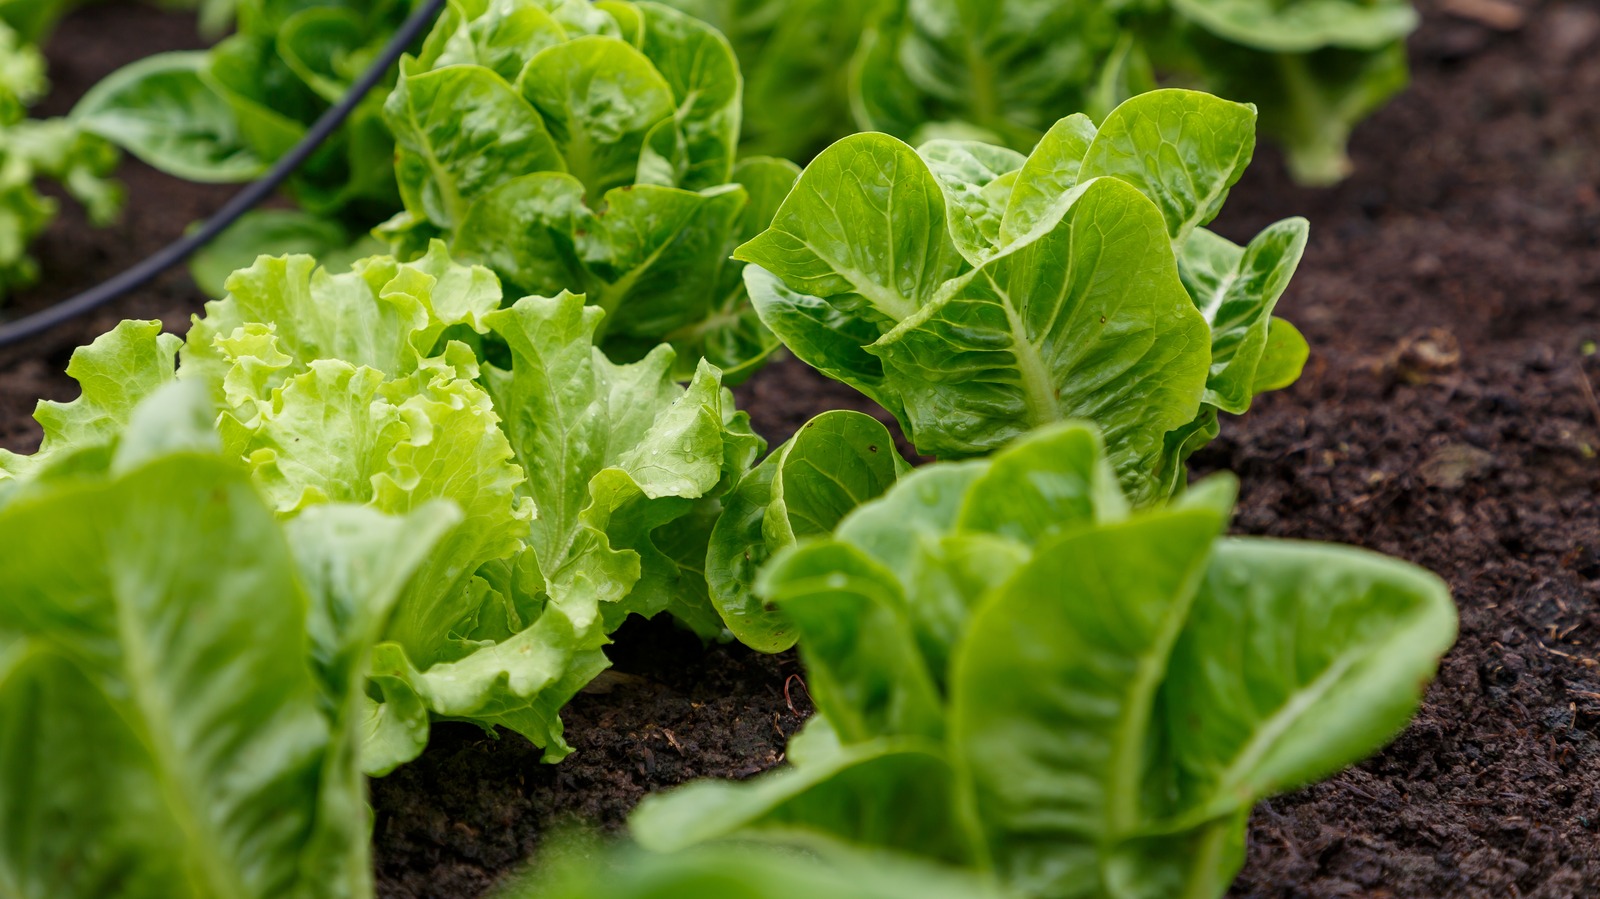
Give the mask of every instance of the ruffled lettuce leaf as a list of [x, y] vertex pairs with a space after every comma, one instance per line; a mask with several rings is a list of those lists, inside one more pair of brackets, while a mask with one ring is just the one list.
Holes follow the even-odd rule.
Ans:
[[1456, 615], [1445, 584], [1420, 568], [1344, 547], [1222, 538], [1236, 489], [1230, 478], [1206, 480], [1172, 502], [1135, 509], [1117, 485], [1112, 461], [1094, 428], [1070, 422], [1043, 428], [986, 459], [920, 468], [844, 518], [831, 536], [813, 537], [780, 551], [761, 572], [755, 593], [782, 611], [796, 632], [818, 715], [791, 741], [788, 767], [743, 783], [706, 781], [645, 800], [629, 824], [645, 848], [666, 851], [726, 838], [806, 845], [846, 845], [952, 863], [977, 872], [1022, 896], [1222, 896], [1242, 860], [1246, 817], [1255, 801], [1328, 774], [1373, 752], [1405, 724], [1455, 633]]
[[[712, 366], [703, 363], [687, 388], [674, 382], [671, 348], [662, 347], [635, 364], [613, 364], [592, 343], [601, 313], [578, 296], [528, 297], [502, 310], [499, 283], [486, 269], [455, 264], [439, 244], [411, 264], [376, 256], [334, 275], [307, 257], [266, 257], [228, 279], [228, 296], [210, 304], [190, 329], [176, 377], [202, 387], [213, 405], [209, 423], [228, 457], [243, 461], [272, 512], [290, 521], [332, 504], [350, 504], [393, 515], [448, 509], [452, 522], [408, 578], [373, 654], [373, 690], [363, 693], [366, 770], [384, 772], [422, 751], [431, 717], [447, 717], [513, 728], [544, 748], [552, 762], [566, 753], [558, 710], [607, 664], [601, 648], [624, 617], [668, 612], [708, 639], [723, 632], [701, 573], [720, 497], [737, 484], [763, 447]], [[14, 480], [65, 466], [117, 438], [134, 403], [172, 379], [177, 338], [159, 334], [158, 323], [126, 323], [75, 357], [70, 371], [85, 391], [73, 404], [41, 404], [46, 441], [37, 456], [0, 459]]]

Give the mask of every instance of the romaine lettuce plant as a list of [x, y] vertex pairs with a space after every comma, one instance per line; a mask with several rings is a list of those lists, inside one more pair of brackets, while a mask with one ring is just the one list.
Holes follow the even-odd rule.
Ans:
[[124, 196], [120, 185], [108, 179], [120, 159], [114, 147], [63, 119], [27, 120], [26, 110], [48, 91], [44, 59], [35, 46], [5, 24], [0, 24], [0, 297], [37, 281], [38, 264], [28, 253], [28, 245], [52, 222], [57, 212], [57, 200], [39, 193], [37, 182], [45, 177], [59, 182], [70, 196], [82, 203], [92, 224], [107, 225], [119, 214]]
[[809, 538], [780, 552], [761, 572], [757, 592], [793, 623], [818, 713], [788, 747], [789, 768], [742, 783], [704, 781], [643, 802], [630, 825], [646, 849], [667, 851], [724, 838], [849, 845], [906, 854], [971, 870], [1024, 897], [1220, 897], [1243, 860], [1245, 819], [1256, 800], [1329, 774], [1377, 749], [1406, 723], [1456, 630], [1455, 610], [1445, 585], [1425, 570], [1360, 550], [1316, 544], [1223, 537], [1236, 487], [1227, 475], [1203, 481], [1173, 502], [1136, 510], [1123, 492], [1096, 430], [1066, 422], [1039, 430], [986, 459], [926, 466], [844, 517], [831, 536]]
[[637, 358], [664, 339], [678, 349], [685, 377], [702, 356], [735, 378], [758, 364], [777, 345], [752, 312], [731, 250], [763, 229], [799, 171], [787, 162], [758, 157], [735, 164], [741, 84], [736, 61], [725, 39], [711, 27], [669, 8], [651, 3], [589, 3], [578, 0], [499, 0], [482, 6], [454, 6], [442, 16], [417, 57], [403, 60], [401, 77], [384, 110], [398, 145], [397, 173], [406, 210], [381, 228], [400, 256], [421, 251], [429, 238], [444, 238], [455, 256], [488, 266], [519, 291], [549, 295], [565, 290], [583, 293], [606, 313], [600, 338], [618, 358]]
[[528, 297], [502, 310], [500, 284], [486, 268], [455, 265], [438, 243], [416, 263], [374, 257], [337, 276], [317, 268], [310, 257], [263, 258], [228, 281], [229, 294], [196, 319], [185, 342], [159, 332], [158, 323], [126, 322], [75, 356], [67, 371], [83, 385], [83, 395], [71, 404], [42, 403], [36, 416], [47, 432], [40, 452], [29, 458], [0, 453], [0, 476], [27, 481], [51, 465], [119, 434], [137, 400], [174, 378], [173, 361], [183, 343], [176, 378], [208, 386], [224, 451], [245, 463], [274, 513], [289, 520], [329, 503], [351, 503], [398, 515], [446, 499], [464, 516], [417, 565], [374, 652], [372, 686], [366, 693], [364, 766], [380, 774], [422, 751], [432, 716], [507, 726], [545, 748], [551, 762], [568, 752], [557, 711], [605, 666], [605, 637], [629, 614], [671, 613], [707, 638], [723, 630], [701, 574], [719, 496], [734, 487], [763, 448], [711, 365], [702, 363], [686, 388], [673, 381], [674, 353], [662, 346], [634, 364], [616, 365], [595, 349], [593, 337], [602, 313], [578, 296]]
[[1098, 117], [1124, 97], [1155, 87], [1157, 71], [1170, 83], [1198, 88], [1260, 107], [1263, 130], [1284, 147], [1292, 174], [1303, 183], [1330, 184], [1349, 173], [1346, 145], [1351, 128], [1405, 86], [1407, 78], [1403, 38], [1416, 26], [1417, 16], [1408, 0], [1287, 0], [1180, 0], [1151, 4], [1063, 3], [1035, 0], [982, 3], [967, 0], [888, 0], [881, 15], [864, 35], [855, 65], [852, 93], [859, 125], [909, 139], [959, 134], [997, 141], [1023, 151], [1030, 147], [1062, 111], [1083, 110]]
[[1071, 417], [1093, 420], [1105, 433], [1114, 466], [1134, 501], [1143, 504], [1173, 493], [1183, 482], [1183, 459], [1217, 433], [1217, 411], [1243, 413], [1255, 394], [1294, 382], [1306, 357], [1306, 345], [1294, 328], [1271, 314], [1303, 252], [1308, 225], [1302, 218], [1277, 222], [1243, 248], [1205, 229], [1253, 155], [1255, 110], [1195, 92], [1162, 89], [1120, 104], [1098, 129], [1081, 113], [1059, 121], [1027, 156], [1000, 146], [936, 139], [916, 150], [885, 134], [860, 134], [836, 143], [809, 165], [765, 232], [736, 250], [762, 321], [803, 361], [866, 394], [892, 413], [920, 452], [950, 458], [984, 454], [1041, 425]]
[[1156, 87], [1158, 79], [1169, 86], [1197, 88], [1260, 107], [1264, 132], [1283, 146], [1294, 178], [1311, 185], [1335, 182], [1350, 170], [1345, 148], [1351, 128], [1403, 88], [1408, 79], [1403, 41], [1418, 19], [1408, 0], [1287, 0], [1179, 0], [1133, 3], [1066, 3], [1049, 0], [866, 0], [846, 4], [827, 0], [670, 0], [671, 4], [711, 22], [729, 34], [746, 76], [746, 138], [750, 149], [800, 159], [857, 129], [883, 131], [916, 144], [935, 137], [984, 140], [1027, 152], [1063, 113], [1081, 111], [1098, 121], [1123, 99]]
[[355, 753], [361, 738], [366, 659], [405, 582], [460, 516], [446, 504], [428, 504], [400, 518], [349, 505], [324, 505], [283, 523], [259, 497], [244, 466], [222, 454], [203, 387], [183, 383], [164, 387], [131, 412], [110, 442], [59, 456], [34, 478], [0, 496], [0, 555], [7, 586], [0, 594], [0, 879], [8, 895], [67, 897], [364, 897], [372, 895], [368, 811]]
[[1134, 26], [1147, 32], [1163, 29], [1162, 36], [1148, 41], [1150, 57], [1157, 69], [1216, 94], [1257, 104], [1264, 132], [1282, 146], [1292, 177], [1305, 184], [1326, 185], [1344, 178], [1352, 170], [1346, 147], [1352, 128], [1405, 88], [1409, 80], [1404, 40], [1419, 22], [1410, 0], [1172, 0], [1170, 18]]
[[806, 160], [838, 138], [856, 130], [850, 107], [850, 58], [879, 3], [872, 0], [664, 0], [670, 5], [715, 26], [729, 38], [745, 79], [741, 147], [746, 154]]

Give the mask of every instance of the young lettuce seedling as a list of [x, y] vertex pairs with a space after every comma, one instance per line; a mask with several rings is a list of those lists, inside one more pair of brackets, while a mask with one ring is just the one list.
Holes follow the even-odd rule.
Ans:
[[[463, 517], [417, 565], [374, 652], [362, 764], [380, 774], [422, 752], [432, 715], [507, 727], [545, 748], [550, 762], [567, 754], [558, 710], [608, 664], [600, 647], [627, 615], [669, 612], [707, 638], [723, 631], [700, 572], [720, 496], [733, 488], [763, 448], [712, 366], [702, 363], [686, 388], [674, 381], [674, 353], [664, 345], [632, 365], [616, 365], [595, 349], [593, 336], [602, 314], [579, 296], [527, 297], [502, 310], [500, 284], [487, 269], [457, 265], [438, 243], [411, 264], [376, 256], [334, 276], [307, 257], [264, 258], [230, 278], [227, 298], [210, 303], [188, 333], [176, 378], [206, 384], [224, 451], [248, 464], [254, 482], [277, 516], [290, 520], [328, 503], [351, 503], [398, 515], [435, 500], [449, 500]], [[70, 404], [43, 403], [37, 416], [47, 432], [38, 455], [0, 454], [0, 476], [31, 480], [123, 431], [134, 403], [172, 378], [179, 341], [152, 323], [126, 322], [75, 357], [68, 371], [84, 385], [84, 396]], [[491, 360], [475, 354], [493, 337]]]
[[1308, 225], [1302, 218], [1275, 223], [1243, 248], [1205, 230], [1249, 162], [1254, 146], [1255, 109], [1199, 93], [1163, 89], [1119, 105], [1098, 129], [1081, 113], [1057, 122], [1028, 156], [980, 142], [935, 140], [916, 150], [885, 134], [862, 134], [840, 141], [813, 161], [778, 210], [771, 227], [736, 251], [760, 319], [803, 361], [866, 394], [892, 413], [919, 451], [949, 459], [984, 454], [1037, 427], [1071, 417], [1093, 420], [1106, 434], [1112, 462], [1132, 499], [1142, 505], [1170, 495], [1183, 484], [1183, 460], [1217, 433], [1217, 412], [1244, 413], [1255, 394], [1294, 382], [1304, 362], [1307, 346], [1294, 328], [1271, 314], [1303, 253]]
[[777, 345], [752, 312], [731, 250], [763, 229], [799, 171], [790, 163], [763, 157], [734, 162], [739, 130], [741, 85], [738, 65], [724, 37], [710, 26], [658, 4], [574, 0], [498, 0], [484, 5], [453, 5], [438, 22], [418, 57], [404, 59], [399, 83], [384, 110], [399, 147], [397, 173], [406, 210], [379, 229], [402, 258], [420, 252], [431, 238], [445, 238], [456, 257], [488, 266], [517, 291], [544, 295], [579, 291], [606, 313], [598, 335], [610, 354], [632, 360], [664, 340], [678, 350], [684, 378], [702, 356], [736, 379], [754, 369]]
[[809, 538], [780, 552], [762, 571], [756, 591], [785, 615], [797, 633], [817, 716], [788, 746], [788, 768], [742, 783], [706, 781], [643, 802], [630, 824], [644, 848], [667, 851], [727, 838], [896, 852], [967, 869], [1018, 895], [1040, 897], [1221, 896], [1242, 862], [1247, 815], [1258, 799], [1325, 776], [1373, 752], [1405, 725], [1456, 631], [1456, 614], [1445, 584], [1417, 567], [1348, 547], [1223, 536], [1236, 487], [1225, 475], [1206, 480], [1174, 501], [1136, 509], [1122, 492], [1096, 429], [1067, 422], [1036, 431], [989, 458], [924, 466], [843, 518], [831, 536]]

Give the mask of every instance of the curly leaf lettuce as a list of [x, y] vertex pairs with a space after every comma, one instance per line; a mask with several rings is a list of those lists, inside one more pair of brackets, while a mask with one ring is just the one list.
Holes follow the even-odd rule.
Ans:
[[1405, 725], [1456, 630], [1455, 610], [1444, 583], [1420, 568], [1343, 546], [1222, 538], [1236, 489], [1228, 478], [1203, 481], [1174, 502], [1136, 510], [1118, 488], [1110, 458], [1093, 427], [1068, 422], [1047, 427], [982, 460], [937, 464], [917, 471], [844, 518], [834, 532], [784, 549], [762, 570], [756, 590], [794, 626], [818, 715], [790, 744], [790, 767], [744, 783], [704, 782], [644, 801], [631, 820], [632, 831], [646, 848], [664, 851], [725, 838], [848, 845], [958, 865], [1023, 896], [1221, 896], [1243, 859], [1245, 818], [1256, 800], [1327, 775], [1373, 751]]
[[430, 237], [444, 238], [458, 258], [487, 265], [517, 291], [535, 294], [582, 293], [605, 313], [596, 338], [619, 359], [638, 360], [663, 340], [678, 350], [679, 376], [687, 381], [702, 356], [735, 378], [750, 372], [777, 346], [750, 308], [737, 264], [728, 259], [733, 248], [761, 231], [798, 173], [790, 163], [758, 157], [735, 163], [741, 89], [738, 67], [726, 40], [713, 28], [674, 10], [651, 3], [577, 4], [552, 0], [497, 0], [480, 6], [455, 5], [440, 19], [417, 57], [403, 60], [400, 80], [384, 108], [398, 145], [397, 175], [406, 210], [379, 229], [400, 256], [422, 251]]
[[[244, 461], [264, 499], [277, 515], [289, 521], [336, 503], [397, 515], [424, 508], [453, 508], [458, 516], [408, 578], [373, 654], [373, 689], [363, 693], [366, 770], [381, 774], [422, 751], [432, 716], [516, 729], [558, 759], [566, 753], [558, 709], [607, 664], [601, 648], [626, 615], [670, 613], [707, 638], [723, 630], [700, 574], [720, 496], [733, 488], [763, 448], [712, 366], [703, 363], [687, 388], [672, 380], [673, 353], [665, 346], [635, 364], [613, 364], [592, 343], [601, 313], [574, 295], [526, 298], [502, 310], [499, 281], [484, 268], [458, 265], [437, 244], [415, 263], [374, 256], [332, 275], [308, 257], [265, 258], [228, 279], [229, 294], [195, 318], [175, 377], [204, 385], [213, 405], [213, 428], [227, 455]], [[11, 476], [38, 477], [125, 431], [132, 404], [172, 378], [176, 338], [160, 334], [157, 323], [127, 323], [75, 357], [70, 371], [85, 387], [78, 402], [40, 407], [47, 438], [38, 456], [0, 459]]]
[[757, 309], [766, 325], [802, 360], [863, 392], [894, 414], [920, 452], [947, 457], [981, 455], [1040, 425], [1068, 418], [1091, 419], [1104, 430], [1113, 462], [1135, 502], [1149, 502], [1182, 486], [1182, 460], [1214, 432], [1215, 409], [1242, 413], [1260, 384], [1293, 381], [1293, 350], [1280, 326], [1276, 377], [1258, 382], [1274, 308], [1304, 248], [1304, 220], [1280, 222], [1244, 251], [1199, 227], [1214, 218], [1255, 147], [1253, 109], [1190, 91], [1157, 91], [1128, 100], [1097, 129], [1081, 114], [1055, 124], [1029, 156], [979, 142], [934, 140], [916, 150], [886, 135], [858, 135], [835, 144], [809, 166], [767, 230], [737, 250]]
[[204, 392], [171, 384], [138, 407], [98, 461], [33, 482], [0, 506], [0, 557], [9, 575], [0, 615], [0, 879], [24, 894], [59, 896], [364, 896], [372, 893], [364, 783], [355, 761], [366, 657], [406, 578], [453, 516], [432, 507], [400, 519], [349, 506], [326, 506], [285, 524], [259, 499], [243, 467], [219, 453]]

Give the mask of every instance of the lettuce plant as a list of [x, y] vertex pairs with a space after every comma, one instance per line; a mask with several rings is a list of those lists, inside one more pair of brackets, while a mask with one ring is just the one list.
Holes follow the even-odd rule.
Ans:
[[[240, 0], [234, 5], [206, 4], [238, 18], [236, 32], [209, 50], [173, 52], [147, 57], [122, 68], [91, 89], [72, 112], [73, 120], [161, 171], [193, 182], [232, 183], [254, 180], [303, 138], [314, 121], [351, 88], [411, 10], [404, 0], [325, 0], [309, 3], [285, 3], [278, 0]], [[311, 252], [323, 255], [347, 247], [373, 223], [390, 214], [399, 202], [393, 175], [393, 141], [382, 120], [382, 94], [376, 91], [289, 181], [287, 189], [301, 211], [247, 215], [210, 254], [210, 268], [247, 266], [258, 253]], [[217, 278], [201, 280], [215, 289]]]
[[849, 96], [851, 67], [845, 62], [855, 49], [878, 4], [870, 0], [664, 0], [670, 5], [715, 26], [729, 38], [745, 79], [741, 144], [743, 153], [806, 160], [838, 138], [857, 130], [851, 113]]
[[1408, 0], [1287, 0], [1176, 0], [1154, 4], [1060, 3], [1036, 0], [978, 3], [967, 0], [886, 0], [883, 12], [864, 35], [855, 65], [852, 94], [859, 125], [910, 139], [959, 133], [997, 141], [1023, 151], [1030, 147], [1063, 110], [1085, 110], [1099, 117], [1120, 99], [1155, 87], [1157, 71], [1170, 83], [1198, 88], [1260, 107], [1263, 131], [1283, 146], [1294, 178], [1311, 185], [1333, 183], [1349, 173], [1346, 145], [1351, 128], [1403, 88], [1407, 80], [1404, 40], [1418, 20]]
[[767, 326], [804, 362], [860, 390], [892, 413], [920, 452], [950, 458], [983, 454], [1042, 424], [1073, 417], [1093, 420], [1105, 433], [1114, 466], [1134, 501], [1142, 504], [1170, 494], [1183, 483], [1183, 458], [1217, 433], [1217, 412], [1243, 413], [1257, 393], [1294, 382], [1307, 348], [1294, 328], [1271, 314], [1303, 252], [1308, 227], [1302, 218], [1277, 222], [1243, 248], [1205, 229], [1252, 157], [1255, 117], [1253, 108], [1188, 91], [1164, 90], [1140, 95], [1115, 109], [1098, 129], [1080, 113], [1057, 122], [1027, 157], [1001, 146], [939, 139], [914, 149], [884, 134], [847, 137], [812, 161], [766, 231], [737, 249], [756, 309]]
[[58, 207], [56, 199], [40, 194], [36, 183], [45, 177], [60, 183], [69, 195], [83, 204], [92, 224], [109, 225], [119, 213], [124, 195], [120, 185], [108, 179], [120, 160], [115, 148], [64, 119], [26, 119], [26, 111], [48, 91], [44, 60], [37, 48], [6, 24], [0, 24], [0, 299], [13, 290], [33, 284], [38, 277], [38, 264], [28, 253], [28, 246], [54, 220]]
[[757, 157], [735, 164], [741, 84], [736, 62], [725, 39], [714, 29], [667, 7], [646, 3], [589, 4], [580, 0], [496, 0], [489, 4], [453, 6], [439, 21], [418, 56], [402, 62], [402, 75], [384, 110], [399, 147], [397, 172], [406, 210], [380, 229], [400, 255], [419, 251], [430, 237], [444, 238], [456, 256], [489, 266], [517, 290], [534, 293], [582, 292], [605, 312], [602, 343], [620, 358], [635, 358], [664, 339], [678, 349], [685, 376], [702, 356], [736, 377], [760, 362], [776, 345], [751, 311], [731, 250], [763, 229], [798, 172], [790, 163]]
[[782, 551], [762, 570], [756, 589], [794, 625], [817, 715], [787, 749], [788, 768], [741, 783], [705, 781], [644, 801], [630, 827], [644, 848], [667, 851], [724, 838], [851, 846], [902, 853], [972, 871], [1019, 895], [1046, 897], [1221, 896], [1242, 861], [1246, 818], [1256, 800], [1334, 772], [1375, 750], [1405, 724], [1455, 632], [1455, 610], [1445, 585], [1427, 571], [1346, 547], [1220, 536], [1228, 523], [1236, 485], [1226, 475], [1206, 480], [1174, 501], [1137, 510], [1123, 492], [1095, 428], [1068, 422], [1041, 429], [986, 459], [922, 467], [844, 517], [831, 535], [806, 539]]
[[422, 751], [432, 716], [517, 730], [557, 760], [567, 752], [557, 711], [605, 666], [605, 636], [630, 614], [670, 613], [708, 638], [723, 630], [700, 574], [720, 496], [736, 484], [762, 448], [712, 366], [702, 362], [686, 388], [674, 382], [672, 349], [662, 346], [636, 363], [616, 365], [595, 349], [593, 338], [602, 313], [578, 296], [528, 297], [502, 309], [500, 284], [489, 270], [455, 264], [439, 244], [411, 264], [380, 256], [358, 262], [352, 272], [333, 276], [308, 257], [263, 258], [228, 281], [229, 294], [196, 319], [185, 342], [146, 322], [126, 322], [75, 356], [67, 371], [83, 385], [83, 397], [69, 404], [42, 403], [36, 415], [47, 435], [35, 456], [0, 455], [0, 475], [27, 482], [51, 464], [119, 434], [134, 403], [173, 378], [206, 384], [225, 453], [244, 462], [273, 512], [289, 521], [331, 502], [402, 515], [433, 501], [449, 501], [463, 516], [416, 566], [373, 653], [372, 686], [363, 694], [366, 770], [381, 774]]
[[0, 556], [8, 586], [0, 595], [0, 879], [8, 894], [62, 897], [360, 897], [372, 895], [365, 785], [357, 765], [367, 656], [409, 575], [460, 516], [445, 505], [425, 505], [400, 518], [349, 505], [323, 505], [285, 523], [259, 497], [244, 466], [224, 454], [210, 424], [211, 403], [197, 384], [178, 384], [156, 391], [108, 442], [59, 456], [34, 478], [0, 496]]
[[850, 94], [859, 127], [915, 141], [938, 137], [959, 137], [989, 141], [1027, 152], [1063, 113], [1082, 111], [1099, 120], [1122, 97], [1155, 86], [1148, 76], [1135, 85], [1119, 83], [1149, 67], [1138, 65], [1131, 37], [1124, 41], [1118, 5], [1104, 2], [1059, 3], [1048, 0], [1002, 0], [996, 4], [966, 0], [880, 0], [878, 13], [862, 36], [853, 67]]
[[1404, 39], [1417, 25], [1418, 15], [1408, 0], [1289, 0], [1173, 0], [1168, 18], [1135, 28], [1165, 29], [1161, 37], [1147, 42], [1156, 69], [1220, 95], [1255, 103], [1260, 108], [1262, 130], [1283, 147], [1290, 172], [1301, 183], [1326, 186], [1343, 178], [1352, 170], [1346, 147], [1352, 128], [1397, 94], [1409, 83]]

